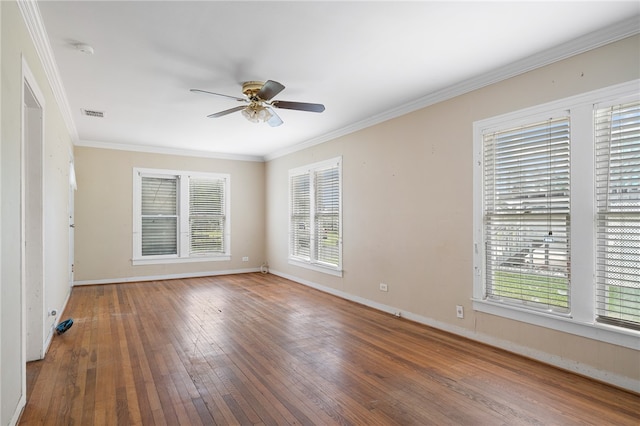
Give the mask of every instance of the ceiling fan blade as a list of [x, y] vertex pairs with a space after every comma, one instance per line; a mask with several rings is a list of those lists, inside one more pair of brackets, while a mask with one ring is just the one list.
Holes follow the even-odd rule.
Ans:
[[246, 106], [239, 106], [229, 109], [216, 113], [208, 115], [207, 117], [212, 118], [216, 118], [224, 116], [235, 112], [240, 111], [246, 108]]
[[304, 111], [315, 112], [319, 113], [324, 111], [325, 109], [324, 105], [320, 104], [308, 103], [296, 102], [286, 101], [282, 101], [276, 100], [271, 103], [271, 105], [277, 108], [297, 110]]
[[223, 94], [216, 93], [198, 89], [190, 89], [191, 92], [198, 93], [203, 93], [208, 94], [225, 97], [233, 99], [238, 101], [247, 102], [247, 99]]
[[266, 101], [270, 100], [279, 93], [284, 90], [285, 86], [278, 82], [269, 80], [264, 83], [264, 84], [260, 90], [258, 91], [257, 96], [261, 99]]
[[276, 127], [279, 126], [284, 123], [283, 122], [282, 120], [277, 114], [273, 108], [267, 107], [269, 108], [267, 108], [272, 115], [270, 119], [266, 122], [272, 127]]

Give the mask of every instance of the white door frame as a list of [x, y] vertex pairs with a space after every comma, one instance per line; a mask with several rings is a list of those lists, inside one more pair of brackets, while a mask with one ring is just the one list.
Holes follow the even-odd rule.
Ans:
[[75, 247], [75, 192], [77, 189], [77, 185], [75, 171], [75, 165], [73, 151], [70, 151], [69, 190], [69, 204], [68, 208], [69, 218], [69, 266], [68, 264], [69, 272], [69, 287], [73, 287], [74, 283], [74, 269]]
[[22, 77], [21, 162], [21, 246], [22, 332], [22, 351], [25, 364], [24, 374], [26, 379], [26, 362], [44, 357], [45, 347], [45, 310], [44, 213], [44, 97], [31, 70], [23, 57], [22, 62]]

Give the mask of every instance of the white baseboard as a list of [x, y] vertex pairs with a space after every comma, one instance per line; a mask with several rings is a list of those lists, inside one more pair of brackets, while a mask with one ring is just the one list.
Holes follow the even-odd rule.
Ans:
[[17, 425], [20, 418], [26, 405], [26, 396], [27, 395], [23, 394], [17, 404], [16, 409], [11, 419], [8, 424], [11, 425]]
[[193, 272], [177, 274], [173, 274], [149, 276], [123, 277], [124, 278], [112, 278], [93, 280], [79, 280], [73, 282], [73, 286], [94, 285], [123, 283], [164, 280], [188, 278], [206, 277], [209, 276], [226, 275], [259, 272], [261, 268], [245, 268], [247, 269], [223, 270], [215, 271]]
[[386, 305], [328, 287], [294, 276], [270, 269], [270, 273], [338, 297], [364, 305], [380, 311], [395, 315], [399, 315], [403, 318], [476, 341], [542, 362], [553, 366], [634, 392], [640, 393], [640, 383], [634, 379], [598, 369], [582, 363], [513, 343], [505, 340], [439, 321]]
[[71, 291], [69, 290], [64, 301], [62, 306], [59, 311], [58, 315], [53, 325], [50, 330], [46, 340], [44, 344], [43, 353], [43, 359], [44, 359], [52, 341], [55, 327], [57, 327], [69, 301], [71, 295]]

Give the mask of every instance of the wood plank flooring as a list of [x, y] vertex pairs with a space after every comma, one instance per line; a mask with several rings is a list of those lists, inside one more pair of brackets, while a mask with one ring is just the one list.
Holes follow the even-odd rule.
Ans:
[[66, 334], [55, 336], [45, 360], [27, 364], [28, 398], [21, 425], [294, 425], [507, 425], [640, 424], [640, 396], [477, 343], [398, 318], [319, 292], [276, 276], [257, 274], [81, 287], [74, 288], [63, 318], [73, 317], [74, 325]]

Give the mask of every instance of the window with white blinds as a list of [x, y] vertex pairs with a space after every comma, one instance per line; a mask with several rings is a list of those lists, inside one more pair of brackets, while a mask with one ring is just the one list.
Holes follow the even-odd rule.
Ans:
[[316, 222], [315, 231], [315, 251], [319, 262], [337, 267], [340, 263], [340, 246], [339, 242], [340, 238], [340, 177], [338, 165], [319, 170], [315, 172], [315, 218]]
[[167, 255], [176, 255], [178, 248], [177, 244], [178, 218], [177, 176], [161, 177], [149, 177], [141, 176], [141, 250], [142, 256]]
[[190, 254], [224, 253], [225, 217], [225, 184], [224, 179], [190, 178], [189, 183], [189, 228]]
[[596, 298], [598, 320], [640, 329], [640, 102], [633, 102], [596, 109], [595, 118], [596, 160], [597, 236], [596, 266], [597, 276]]
[[311, 256], [311, 214], [310, 205], [311, 195], [310, 190], [311, 186], [310, 179], [310, 173], [307, 173], [291, 176], [290, 181], [290, 255], [301, 259], [310, 260]]
[[507, 114], [474, 122], [473, 306], [475, 310], [618, 345], [636, 348], [640, 332], [640, 90], [640, 79]]
[[328, 270], [341, 272], [342, 258], [341, 215], [341, 158], [334, 159], [291, 170], [289, 174], [290, 215], [289, 228], [289, 260], [302, 266], [312, 266], [324, 271]]
[[134, 201], [133, 264], [138, 264], [203, 260], [226, 260], [230, 259], [229, 240], [228, 199], [229, 175], [134, 168]]
[[569, 242], [570, 210], [569, 142], [570, 138], [568, 117], [562, 117], [484, 134], [484, 222], [486, 269], [486, 297], [497, 300], [548, 310], [567, 312], [569, 308], [569, 269], [570, 261]]

